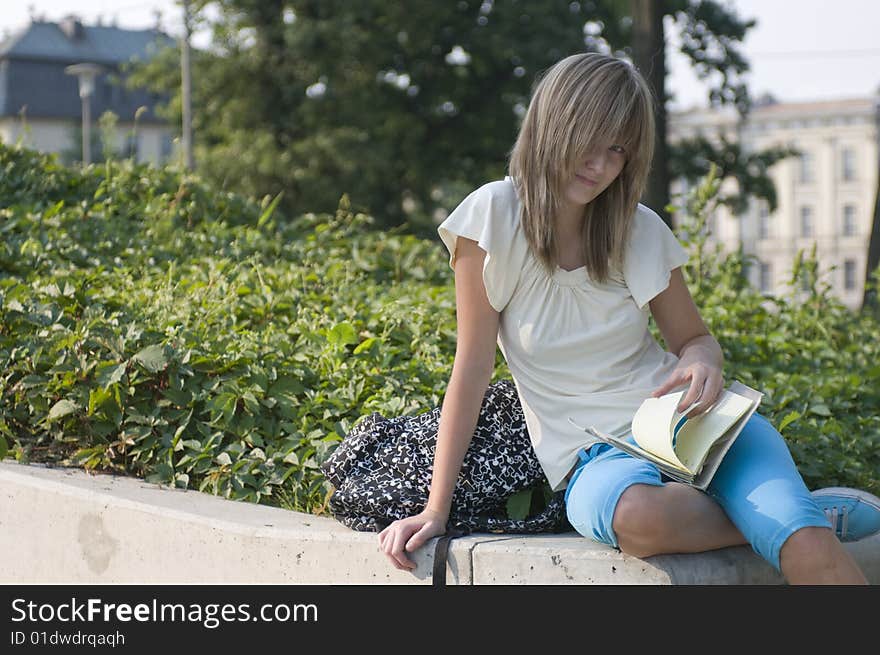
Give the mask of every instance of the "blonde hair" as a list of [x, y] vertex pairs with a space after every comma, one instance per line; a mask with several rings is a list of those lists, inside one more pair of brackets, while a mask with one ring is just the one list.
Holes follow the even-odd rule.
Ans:
[[556, 63], [538, 80], [510, 157], [509, 170], [522, 203], [524, 233], [533, 252], [551, 274], [557, 264], [557, 242], [553, 227], [563, 194], [581, 160], [597, 145], [620, 144], [626, 148], [626, 162], [621, 172], [611, 185], [585, 206], [582, 240], [587, 272], [594, 281], [605, 282], [613, 269], [620, 270], [633, 216], [646, 185], [654, 148], [655, 127], [652, 96], [648, 84], [635, 68], [623, 60], [596, 53], [585, 53], [570, 56]]

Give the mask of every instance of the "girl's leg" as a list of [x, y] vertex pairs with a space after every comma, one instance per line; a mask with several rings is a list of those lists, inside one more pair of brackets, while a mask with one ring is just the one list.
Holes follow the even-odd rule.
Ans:
[[620, 549], [633, 556], [646, 557], [656, 554], [698, 552], [746, 543], [745, 538], [731, 522], [717, 502], [705, 494], [689, 486], [676, 483], [663, 483], [658, 469], [653, 465], [605, 444], [598, 444], [591, 447], [588, 453], [581, 453], [581, 464], [570, 481], [565, 496], [569, 522], [581, 535]]
[[749, 542], [754, 550], [781, 572], [791, 584], [830, 582], [841, 584], [865, 583], [864, 576], [832, 531], [830, 523], [807, 489], [782, 437], [762, 415], [755, 414], [749, 421], [725, 458], [708, 489]]
[[864, 582], [864, 577], [832, 532], [828, 521], [807, 490], [781, 436], [762, 416], [754, 415], [732, 447], [708, 489], [712, 497], [684, 484], [663, 483], [656, 467], [602, 443], [581, 454], [582, 462], [566, 489], [566, 502], [569, 521], [580, 534], [638, 557], [669, 553], [697, 552], [748, 543], [792, 583], [831, 581], [839, 583]]
[[864, 575], [837, 538], [830, 529], [807, 527], [797, 531], [786, 541], [781, 550], [781, 569], [787, 581], [792, 584], [868, 584]]
[[[668, 483], [662, 486], [635, 485], [628, 488], [621, 496], [614, 515], [614, 527], [620, 549], [627, 554], [642, 558], [660, 554], [700, 552], [749, 543], [739, 530], [735, 527], [719, 504], [707, 495], [691, 487], [675, 483]], [[867, 580], [830, 528], [804, 527], [795, 532], [782, 544], [779, 569], [790, 584], [866, 584]]]
[[661, 486], [631, 485], [621, 496], [614, 511], [613, 525], [621, 550], [626, 553], [641, 558], [661, 554], [704, 552], [721, 548], [746, 544], [747, 540], [731, 521], [718, 503], [706, 494], [692, 487], [674, 482], [669, 482]]

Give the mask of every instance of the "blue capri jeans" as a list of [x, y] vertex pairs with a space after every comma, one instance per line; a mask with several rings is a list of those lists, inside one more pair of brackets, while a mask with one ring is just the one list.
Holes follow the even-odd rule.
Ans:
[[[766, 418], [756, 413], [748, 420], [741, 433], [728, 452], [707, 489], [707, 493], [718, 502], [758, 555], [780, 570], [779, 560], [782, 544], [796, 531], [805, 527], [831, 527], [830, 523], [811, 496], [802, 479], [782, 437]], [[631, 456], [607, 444], [599, 443], [578, 452], [580, 460], [564, 493], [569, 523], [582, 535], [618, 549], [618, 542], [612, 528], [613, 514], [620, 496], [632, 484], [662, 485], [671, 480], [652, 464]]]

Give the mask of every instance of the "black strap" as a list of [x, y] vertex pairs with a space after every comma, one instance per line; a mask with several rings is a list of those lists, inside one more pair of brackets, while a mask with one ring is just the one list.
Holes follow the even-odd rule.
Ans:
[[445, 534], [440, 536], [435, 546], [433, 565], [432, 584], [435, 587], [441, 587], [446, 586], [446, 575], [449, 544], [452, 539], [469, 534], [470, 530], [466, 527], [462, 528], [448, 528]]

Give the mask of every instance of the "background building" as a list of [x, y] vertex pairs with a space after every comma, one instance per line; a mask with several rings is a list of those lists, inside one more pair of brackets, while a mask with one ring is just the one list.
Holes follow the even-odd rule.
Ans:
[[[162, 98], [143, 90], [130, 90], [121, 82], [120, 65], [135, 57], [146, 59], [174, 40], [157, 30], [128, 30], [109, 25], [85, 25], [71, 15], [58, 23], [35, 20], [0, 43], [0, 140], [11, 144], [21, 138], [26, 146], [42, 151], [58, 153], [66, 161], [79, 160], [81, 156], [81, 131], [82, 109], [77, 78], [65, 73], [66, 66], [83, 63], [99, 64], [105, 72], [98, 76], [94, 93], [91, 99], [92, 133], [97, 136], [97, 120], [105, 110], [110, 110], [118, 116], [116, 144], [122, 156], [134, 156], [137, 160], [158, 164], [171, 157], [173, 132], [167, 124], [155, 116], [153, 108]], [[134, 129], [135, 114], [141, 106], [147, 109], [138, 117], [136, 133]], [[93, 148], [93, 157], [99, 156], [102, 150]]]
[[[788, 146], [797, 149], [802, 155], [784, 159], [769, 169], [777, 194], [778, 207], [771, 212], [766, 202], [752, 199], [744, 216], [734, 216], [727, 207], [719, 207], [712, 223], [712, 240], [720, 242], [725, 250], [735, 250], [741, 242], [745, 252], [757, 256], [757, 261], [750, 271], [751, 283], [768, 294], [788, 292], [792, 265], [798, 249], [809, 252], [815, 243], [820, 277], [847, 306], [857, 309], [862, 302], [868, 244], [872, 222], [880, 157], [878, 126], [880, 119], [880, 98], [874, 97], [817, 102], [783, 103], [766, 98], [755, 106], [745, 122], [740, 123], [736, 112], [720, 110], [700, 110], [676, 113], [670, 117], [669, 135], [671, 142], [701, 134], [709, 140], [717, 140], [719, 133], [740, 141], [744, 151], [755, 152], [774, 146]], [[685, 190], [683, 182], [677, 182], [673, 193]]]

